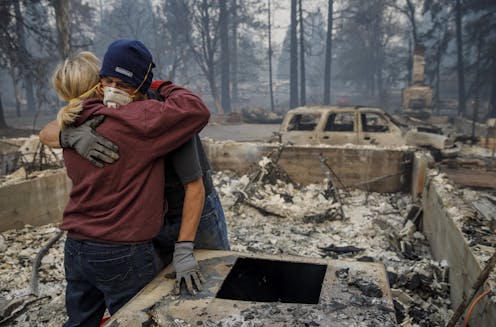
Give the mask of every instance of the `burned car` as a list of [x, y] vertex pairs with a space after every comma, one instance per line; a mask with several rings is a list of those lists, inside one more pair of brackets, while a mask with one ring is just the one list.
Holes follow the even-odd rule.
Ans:
[[383, 147], [407, 145], [425, 147], [446, 155], [450, 155], [457, 152], [458, 148], [451, 138], [432, 128], [418, 126], [410, 127], [400, 122], [379, 108], [361, 107], [314, 106], [316, 107], [301, 107], [287, 111], [279, 132], [280, 141], [285, 144], [319, 144], [342, 145], [346, 144], [373, 145]]

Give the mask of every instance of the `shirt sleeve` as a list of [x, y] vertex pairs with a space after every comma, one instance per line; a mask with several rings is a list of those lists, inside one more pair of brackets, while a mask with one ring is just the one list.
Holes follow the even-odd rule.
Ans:
[[198, 144], [200, 138], [196, 135], [180, 147], [171, 153], [171, 160], [172, 166], [179, 179], [183, 185], [187, 184], [203, 176], [203, 172], [199, 155]]

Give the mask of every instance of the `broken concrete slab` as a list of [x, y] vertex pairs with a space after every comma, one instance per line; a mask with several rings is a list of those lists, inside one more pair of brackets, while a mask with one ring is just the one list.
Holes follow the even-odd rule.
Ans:
[[187, 295], [177, 296], [172, 294], [175, 279], [172, 266], [168, 266], [149, 284], [107, 322], [104, 326], [122, 326], [155, 324], [161, 326], [171, 325], [240, 326], [244, 324], [274, 326], [325, 326], [331, 321], [333, 326], [368, 325], [396, 326], [393, 303], [387, 280], [384, 264], [322, 259], [281, 255], [268, 255], [206, 250], [198, 250], [195, 254], [206, 279], [205, 290], [194, 296]]
[[71, 187], [71, 181], [67, 176], [64, 169], [52, 171], [48, 170], [38, 175], [38, 178], [27, 179], [0, 188], [0, 232], [10, 229], [17, 228], [21, 228], [26, 224], [38, 226], [61, 220], [62, 214], [66, 204]]

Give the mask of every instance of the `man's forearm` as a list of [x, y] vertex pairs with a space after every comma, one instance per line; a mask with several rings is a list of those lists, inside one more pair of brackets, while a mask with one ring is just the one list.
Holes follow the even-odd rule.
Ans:
[[205, 191], [202, 178], [198, 179], [185, 185], [185, 195], [182, 215], [181, 226], [178, 238], [178, 241], [194, 241], [202, 212], [205, 198]]
[[40, 142], [47, 146], [54, 148], [60, 148], [60, 141], [59, 139], [60, 129], [58, 126], [57, 121], [51, 121], [43, 127], [44, 128], [40, 131], [39, 136]]

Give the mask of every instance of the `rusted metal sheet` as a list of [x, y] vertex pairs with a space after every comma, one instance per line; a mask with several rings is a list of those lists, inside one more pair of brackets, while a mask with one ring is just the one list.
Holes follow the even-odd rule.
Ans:
[[393, 303], [386, 276], [384, 265], [380, 263], [342, 261], [290, 256], [260, 255], [222, 251], [199, 250], [195, 254], [206, 280], [205, 289], [194, 297], [184, 294], [180, 297], [172, 294], [174, 279], [171, 266], [167, 267], [133, 299], [110, 319], [104, 326], [264, 326], [348, 326], [369, 325], [396, 326]]

